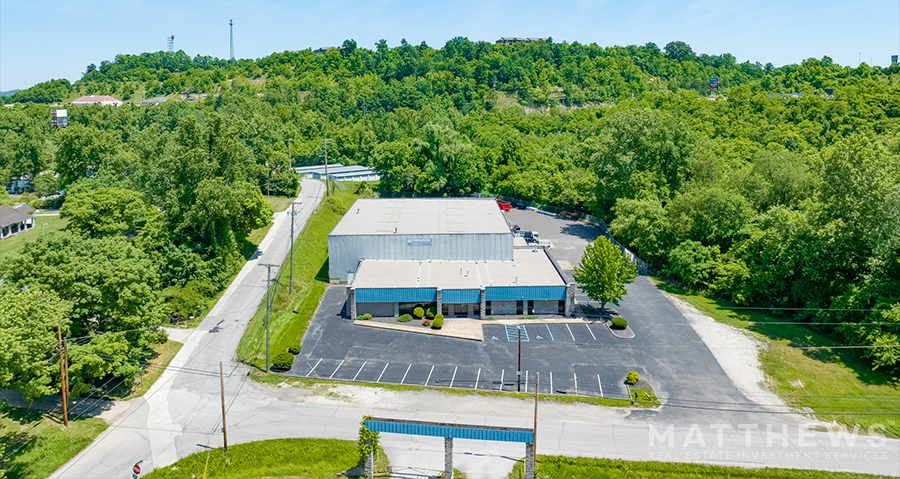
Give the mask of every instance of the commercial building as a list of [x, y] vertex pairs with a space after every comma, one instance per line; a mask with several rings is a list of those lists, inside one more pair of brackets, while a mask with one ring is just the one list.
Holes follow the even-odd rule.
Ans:
[[78, 106], [97, 105], [118, 107], [122, 105], [123, 101], [107, 95], [86, 95], [78, 98], [72, 101], [72, 105]]
[[502, 37], [496, 41], [496, 44], [503, 44], [528, 43], [540, 41], [547, 41], [549, 38], [539, 38], [531, 37], [527, 38], [519, 37]]
[[[373, 168], [359, 165], [347, 165], [333, 164], [328, 166], [328, 179], [338, 181], [379, 181], [380, 177]], [[296, 167], [295, 170], [299, 176], [314, 179], [325, 179], [325, 165], [316, 166]]]
[[329, 235], [329, 274], [333, 283], [348, 283], [350, 316], [368, 313], [374, 316], [395, 316], [416, 306], [432, 307], [449, 317], [484, 317], [492, 315], [555, 314], [570, 315], [574, 304], [574, 284], [568, 283], [561, 270], [543, 248], [527, 246], [517, 248], [514, 244], [514, 236], [494, 199], [359, 199]]

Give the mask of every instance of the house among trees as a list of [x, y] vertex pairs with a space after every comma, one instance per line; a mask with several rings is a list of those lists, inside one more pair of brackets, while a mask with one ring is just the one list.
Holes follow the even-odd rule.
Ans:
[[21, 204], [14, 207], [7, 205], [0, 206], [0, 239], [4, 239], [8, 237], [26, 230], [33, 228], [35, 224], [33, 212], [34, 208], [27, 204]]
[[121, 106], [123, 102], [113, 97], [106, 95], [86, 95], [88, 96], [83, 96], [72, 101], [72, 105], [82, 106], [95, 104], [105, 106]]

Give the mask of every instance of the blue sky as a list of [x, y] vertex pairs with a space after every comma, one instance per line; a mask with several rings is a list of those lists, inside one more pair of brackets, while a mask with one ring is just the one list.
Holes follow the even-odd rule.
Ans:
[[24, 88], [55, 77], [77, 81], [88, 64], [114, 59], [115, 54], [165, 50], [167, 35], [175, 34], [175, 46], [192, 56], [202, 54], [225, 58], [229, 56], [228, 19], [234, 19], [235, 55], [240, 58], [258, 58], [274, 52], [337, 45], [352, 37], [362, 47], [371, 48], [382, 37], [395, 47], [403, 37], [415, 45], [423, 41], [437, 48], [456, 35], [475, 40], [494, 41], [501, 36], [551, 37], [556, 41], [595, 43], [603, 46], [654, 43], [662, 47], [671, 40], [685, 41], [697, 52], [716, 54], [730, 52], [740, 61], [771, 62], [778, 66], [827, 55], [840, 64], [856, 66], [859, 58], [872, 64], [887, 65], [892, 54], [900, 53], [900, 0], [745, 1], [720, 0], [687, 2], [658, 0], [636, 1], [573, 0], [568, 2], [476, 0], [438, 2], [395, 0], [296, 2], [276, 0], [239, 1], [103, 0], [0, 0], [0, 91]]

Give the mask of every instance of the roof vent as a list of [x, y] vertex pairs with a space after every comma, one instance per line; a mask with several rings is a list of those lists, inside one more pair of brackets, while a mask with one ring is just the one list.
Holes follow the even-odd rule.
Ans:
[[397, 227], [395, 227], [394, 232], [395, 233], [397, 233]]

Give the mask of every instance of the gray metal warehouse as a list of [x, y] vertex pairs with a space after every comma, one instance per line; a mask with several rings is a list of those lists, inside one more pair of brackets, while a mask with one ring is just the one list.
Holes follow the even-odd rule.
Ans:
[[569, 284], [559, 267], [542, 247], [514, 248], [514, 236], [494, 199], [455, 199], [358, 199], [329, 235], [329, 275], [333, 283], [349, 283], [349, 315], [369, 313], [375, 316], [395, 316], [417, 305], [435, 308], [447, 317], [484, 317], [492, 315], [551, 314], [570, 315], [574, 304], [574, 284]]

